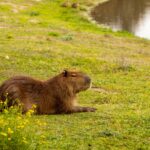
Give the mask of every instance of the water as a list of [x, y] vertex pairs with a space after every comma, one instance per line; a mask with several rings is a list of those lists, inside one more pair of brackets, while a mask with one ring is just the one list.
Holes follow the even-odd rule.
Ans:
[[140, 37], [150, 39], [150, 0], [111, 0], [97, 6], [92, 10], [91, 14], [92, 18], [98, 22], [99, 24], [103, 24], [110, 27], [114, 30], [123, 30], [128, 31]]

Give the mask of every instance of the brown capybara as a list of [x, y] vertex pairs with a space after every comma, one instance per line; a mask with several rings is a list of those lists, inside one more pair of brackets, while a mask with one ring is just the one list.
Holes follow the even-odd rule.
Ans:
[[37, 114], [58, 114], [65, 113], [86, 112], [93, 112], [96, 110], [95, 108], [76, 106], [76, 94], [82, 91], [86, 90], [90, 87], [91, 81], [90, 77], [83, 73], [75, 71], [68, 71], [66, 70], [64, 71], [58, 75], [45, 81], [42, 81], [34, 79], [30, 77], [22, 76], [17, 76], [13, 77], [8, 80], [5, 81], [0, 87], [0, 101], [4, 101], [7, 99], [9, 100], [8, 105], [8, 107], [15, 105], [15, 100], [17, 99], [21, 102], [22, 106], [22, 112], [24, 113], [31, 109], [33, 105], [36, 105], [36, 109]]

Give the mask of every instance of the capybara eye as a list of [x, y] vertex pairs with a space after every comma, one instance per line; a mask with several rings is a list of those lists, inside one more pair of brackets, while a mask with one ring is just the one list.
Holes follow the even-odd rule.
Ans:
[[70, 75], [73, 77], [76, 77], [78, 75], [74, 73]]

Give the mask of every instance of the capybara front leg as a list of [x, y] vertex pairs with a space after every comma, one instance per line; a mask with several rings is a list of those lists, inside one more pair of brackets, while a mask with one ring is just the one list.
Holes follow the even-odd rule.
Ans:
[[76, 107], [73, 107], [70, 113], [74, 113], [83, 112], [95, 112], [96, 110], [96, 108], [88, 107], [74, 106]]

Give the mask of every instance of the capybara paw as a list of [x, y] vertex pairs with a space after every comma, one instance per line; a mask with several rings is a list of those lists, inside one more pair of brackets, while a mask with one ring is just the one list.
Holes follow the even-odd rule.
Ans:
[[97, 109], [96, 108], [88, 107], [87, 110], [89, 112], [95, 112]]

